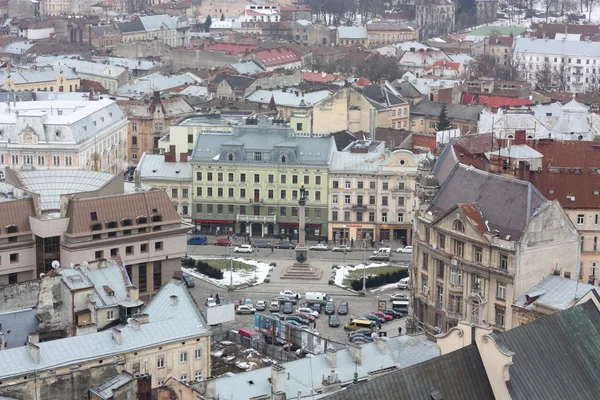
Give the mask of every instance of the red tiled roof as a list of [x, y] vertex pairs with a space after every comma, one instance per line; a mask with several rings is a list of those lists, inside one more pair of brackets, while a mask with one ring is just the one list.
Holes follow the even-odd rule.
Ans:
[[512, 47], [514, 39], [514, 37], [512, 36], [503, 36], [497, 35], [495, 36], [491, 36], [489, 40], [490, 45], [500, 45], [505, 46]]
[[434, 68], [450, 69], [453, 70], [457, 71], [460, 69], [461, 63], [457, 62], [452, 62], [445, 59], [441, 59], [443, 60], [439, 60], [434, 63], [429, 67], [428, 67], [424, 69], [428, 71]]
[[273, 49], [263, 50], [256, 53], [255, 57], [267, 67], [271, 66], [284, 65], [286, 64], [300, 61], [300, 57], [296, 53], [289, 49], [285, 47], [278, 47], [280, 48]]
[[467, 203], [463, 204], [458, 204], [457, 206], [467, 218], [476, 228], [480, 233], [484, 233], [485, 229], [485, 224], [482, 218], [481, 212], [475, 203], [471, 204], [472, 203]]
[[208, 50], [217, 51], [225, 53], [229, 55], [236, 55], [236, 56], [249, 54], [255, 50], [257, 46], [255, 45], [245, 45], [230, 43], [215, 43], [213, 44], [204, 46], [204, 50]]
[[[600, 173], [598, 172], [600, 156], [600, 142], [582, 141], [554, 141], [543, 140], [534, 142], [531, 146], [537, 151], [544, 155], [541, 172], [530, 172], [528, 179], [549, 200], [558, 200], [564, 209], [582, 208], [600, 209], [600, 194], [595, 196], [594, 191], [600, 191]], [[549, 193], [552, 188], [553, 193]]]
[[476, 96], [472, 94], [464, 94], [462, 104], [469, 105], [481, 105], [486, 106], [490, 108], [495, 109], [502, 107], [514, 107], [531, 105], [534, 103], [528, 99], [512, 98], [508, 97], [496, 96]]
[[361, 77], [354, 83], [358, 86], [368, 86], [372, 84], [372, 82], [367, 78], [365, 77]]
[[109, 93], [103, 86], [100, 82], [92, 81], [86, 79], [82, 79], [81, 78], [80, 83], [81, 92], [88, 93], [93, 90], [95, 94], [96, 93], [103, 94], [107, 94]]
[[306, 71], [308, 72], [303, 72], [303, 81], [313, 82], [326, 83], [340, 81], [347, 79], [344, 75], [325, 73], [314, 72], [310, 72]]

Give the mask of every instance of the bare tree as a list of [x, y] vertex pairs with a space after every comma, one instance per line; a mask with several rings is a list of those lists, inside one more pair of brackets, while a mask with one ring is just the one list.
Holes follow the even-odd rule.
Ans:
[[551, 89], [553, 85], [553, 73], [552, 68], [549, 62], [545, 61], [536, 71], [536, 82], [538, 86], [544, 89]]
[[554, 77], [553, 75], [554, 86], [560, 91], [566, 91], [568, 86], [568, 81], [570, 73], [570, 67], [566, 64], [564, 56], [561, 58], [557, 59], [557, 63], [559, 60], [560, 62], [554, 69]]

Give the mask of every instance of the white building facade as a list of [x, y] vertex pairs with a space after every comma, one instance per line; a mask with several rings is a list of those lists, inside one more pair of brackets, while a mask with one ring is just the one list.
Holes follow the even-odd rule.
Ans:
[[115, 174], [122, 172], [126, 163], [127, 119], [114, 100], [103, 99], [96, 101], [78, 100], [11, 102], [0, 104], [0, 168], [10, 166], [15, 169], [74, 169], [100, 171]]

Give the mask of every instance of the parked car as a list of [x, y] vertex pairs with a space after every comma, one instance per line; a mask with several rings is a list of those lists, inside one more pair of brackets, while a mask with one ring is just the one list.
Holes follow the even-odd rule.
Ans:
[[288, 296], [282, 295], [280, 295], [273, 298], [272, 297], [272, 301], [277, 301], [280, 303], [290, 302], [294, 304], [298, 303], [296, 302], [298, 301], [294, 298]]
[[375, 250], [371, 253], [374, 255], [379, 254], [377, 253], [383, 254], [387, 253], [388, 255], [391, 253], [392, 249], [389, 247], [381, 247], [376, 250]]
[[328, 323], [330, 327], [338, 327], [340, 326], [340, 322], [338, 316], [334, 314], [329, 316], [329, 320]]
[[325, 314], [330, 315], [335, 314], [335, 306], [333, 302], [327, 302], [325, 305]]
[[364, 343], [372, 343], [374, 339], [369, 336], [359, 335], [354, 337], [351, 340], [352, 343], [359, 343], [357, 342]]
[[309, 307], [312, 310], [320, 314], [322, 312], [322, 308], [321, 304], [310, 304]]
[[267, 344], [272, 344], [276, 346], [283, 346], [286, 342], [282, 340], [275, 336], [270, 336], [266, 335], [265, 334], [264, 339]]
[[296, 315], [288, 315], [284, 317], [285, 322], [290, 321], [295, 321], [301, 324], [308, 324], [308, 321]]
[[360, 319], [367, 320], [369, 320], [375, 323], [376, 324], [381, 324], [385, 322], [386, 322], [384, 318], [380, 318], [373, 314], [367, 314], [362, 316], [361, 315]]
[[288, 320], [290, 321], [285, 321], [284, 323], [292, 326], [300, 328], [302, 325], [302, 323], [292, 320]]
[[250, 245], [244, 244], [239, 246], [234, 249], [234, 252], [239, 253], [253, 253], [254, 251], [252, 246]]
[[348, 335], [349, 338], [359, 335], [369, 336], [371, 334], [372, 330], [367, 328], [361, 328], [354, 331], [351, 331]]
[[304, 319], [305, 319], [310, 322], [314, 322], [316, 318], [311, 314], [303, 313], [299, 312], [295, 312], [297, 313], [293, 315], [297, 315]]
[[215, 245], [220, 246], [231, 246], [231, 242], [229, 240], [225, 239], [218, 239], [215, 241]]
[[183, 276], [183, 278], [187, 287], [190, 288], [195, 286], [195, 282], [193, 277], [190, 275], [186, 273], [184, 273]]
[[391, 309], [385, 309], [381, 311], [384, 312], [382, 313], [389, 315], [396, 319], [400, 318], [404, 315], [402, 313]]
[[408, 300], [408, 296], [402, 293], [397, 293], [390, 296], [391, 300]]
[[284, 314], [292, 314], [293, 312], [293, 307], [292, 303], [288, 301], [283, 304], [283, 310], [282, 310]]
[[279, 293], [282, 296], [287, 296], [291, 298], [299, 299], [303, 297], [298, 293], [291, 290], [285, 290]]
[[412, 246], [404, 246], [406, 247], [399, 248], [397, 249], [397, 253], [410, 254], [412, 253]]
[[190, 245], [206, 245], [208, 244], [208, 240], [206, 236], [200, 235], [194, 235], [189, 238], [187, 244]]
[[260, 300], [256, 302], [255, 307], [257, 311], [264, 311], [266, 308], [266, 302], [264, 300]]
[[210, 297], [205, 300], [205, 305], [208, 307], [212, 307], [217, 306], [217, 304], [215, 298]]
[[349, 309], [347, 301], [341, 301], [338, 307], [338, 314], [341, 315], [347, 315]]
[[272, 312], [276, 312], [280, 310], [280, 304], [278, 301], [274, 300], [273, 299], [270, 303], [269, 307], [269, 311]]
[[281, 320], [283, 320], [284, 316], [282, 314], [278, 313], [273, 313], [269, 315], [269, 317]]
[[378, 310], [378, 311], [373, 312], [372, 314], [377, 316], [378, 318], [382, 318], [386, 320], [384, 321], [390, 321], [394, 319], [394, 317], [383, 312]]
[[240, 315], [243, 314], [254, 314], [256, 311], [256, 309], [252, 307], [246, 305], [242, 305], [237, 308], [236, 313]]
[[335, 247], [331, 250], [334, 252], [349, 252], [353, 250], [348, 246], [346, 245], [341, 245], [336, 247]]
[[296, 312], [300, 312], [308, 314], [313, 316], [316, 318], [318, 318], [320, 314], [319, 313], [319, 312], [314, 310], [309, 307], [299, 307]]
[[292, 244], [292, 243], [285, 241], [281, 241], [275, 245], [275, 248], [280, 249], [291, 249], [291, 250], [295, 249], [295, 245]]
[[254, 307], [254, 303], [253, 303], [252, 299], [248, 298], [245, 298], [243, 302], [243, 306], [244, 305], [251, 307]]
[[259, 242], [255, 242], [252, 246], [256, 248], [269, 248], [271, 247], [271, 243], [268, 241], [257, 241]]
[[310, 247], [309, 246], [309, 250], [318, 251], [325, 251], [329, 250], [328, 246], [324, 244], [319, 244], [321, 243], [314, 245]]
[[397, 288], [403, 290], [407, 289], [409, 287], [410, 283], [410, 277], [401, 278], [397, 285]]

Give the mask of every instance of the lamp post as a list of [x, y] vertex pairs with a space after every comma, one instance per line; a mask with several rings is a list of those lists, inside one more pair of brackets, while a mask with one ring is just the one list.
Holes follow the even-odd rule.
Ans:
[[363, 281], [362, 290], [363, 294], [366, 294], [366, 240], [363, 244]]

